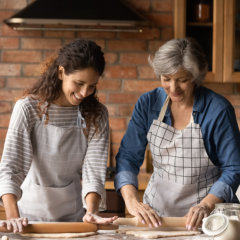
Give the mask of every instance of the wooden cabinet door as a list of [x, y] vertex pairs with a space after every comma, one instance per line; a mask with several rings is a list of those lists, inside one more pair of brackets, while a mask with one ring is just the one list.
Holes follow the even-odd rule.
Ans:
[[224, 3], [224, 55], [223, 68], [224, 72], [223, 77], [223, 82], [240, 82], [240, 1], [238, 0], [225, 0]]
[[190, 37], [194, 37], [203, 47], [205, 44], [205, 51], [208, 57], [209, 66], [209, 70], [205, 80], [207, 82], [223, 82], [223, 64], [224, 28], [224, 0], [208, 0], [211, 4], [211, 21], [204, 23], [200, 22], [196, 22], [193, 17], [189, 16], [195, 12], [193, 3], [198, 1], [184, 0], [174, 0], [174, 37], [177, 38]]

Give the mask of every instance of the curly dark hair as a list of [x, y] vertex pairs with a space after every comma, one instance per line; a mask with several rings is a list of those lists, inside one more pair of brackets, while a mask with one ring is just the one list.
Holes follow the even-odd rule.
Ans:
[[[59, 66], [63, 66], [66, 74], [70, 74], [75, 71], [91, 67], [102, 76], [105, 66], [105, 61], [103, 52], [101, 51], [101, 47], [94, 42], [86, 39], [76, 39], [61, 48], [56, 56], [52, 57], [45, 62], [45, 66], [42, 73], [41, 78], [29, 89], [25, 90], [24, 96], [29, 96], [32, 98], [39, 100], [38, 109], [40, 117], [43, 113], [43, 110], [41, 110], [41, 106], [46, 102], [48, 103], [48, 106], [53, 102], [59, 98], [62, 90], [62, 81], [58, 77], [58, 70]], [[96, 95], [97, 89], [93, 93], [82, 101], [80, 105], [81, 112], [85, 120], [87, 125], [87, 129], [85, 132], [87, 135], [89, 132], [91, 123], [93, 123], [97, 132], [99, 128], [96, 120], [99, 115], [101, 110], [99, 101]], [[48, 121], [48, 113], [47, 116]]]

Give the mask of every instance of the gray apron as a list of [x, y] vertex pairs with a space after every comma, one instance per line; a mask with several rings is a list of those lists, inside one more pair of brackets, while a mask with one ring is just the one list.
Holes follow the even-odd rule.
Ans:
[[29, 171], [21, 187], [23, 192], [22, 197], [19, 201], [18, 204], [21, 217], [26, 217], [30, 220], [41, 221], [81, 221], [84, 214], [84, 210], [82, 205], [81, 194], [82, 189], [81, 184], [81, 172], [83, 160], [87, 149], [87, 139], [83, 133], [82, 124], [82, 117], [79, 109], [78, 113], [77, 126], [71, 126], [66, 128], [62, 127], [57, 127], [50, 124], [44, 124], [45, 114], [41, 121], [37, 121], [31, 136], [33, 153], [33, 160]]
[[221, 173], [219, 169], [213, 165], [206, 152], [200, 126], [199, 124], [194, 123], [192, 116], [191, 121], [184, 130], [178, 130], [171, 126], [163, 122], [163, 120], [169, 101], [169, 96], [165, 102], [160, 112], [158, 120], [154, 120], [149, 130], [147, 137], [153, 160], [153, 166], [154, 170], [144, 194], [143, 201], [150, 206], [157, 212], [159, 216], [184, 216], [189, 210], [189, 208], [199, 203], [208, 193], [213, 184], [219, 177]]

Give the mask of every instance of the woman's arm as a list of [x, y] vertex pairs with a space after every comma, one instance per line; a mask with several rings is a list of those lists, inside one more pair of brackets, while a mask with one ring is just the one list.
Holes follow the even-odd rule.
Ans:
[[6, 216], [6, 220], [7, 218], [8, 220], [12, 218], [18, 218], [20, 217], [17, 204], [17, 197], [13, 194], [6, 194], [2, 196], [2, 199], [5, 211]]
[[14, 233], [21, 232], [22, 232], [23, 228], [23, 226], [27, 226], [28, 222], [29, 221], [25, 218], [20, 218], [20, 216], [17, 204], [17, 197], [13, 194], [6, 194], [2, 196], [2, 200], [4, 205], [6, 217], [7, 220], [1, 222], [1, 226], [3, 226], [7, 227], [8, 230], [13, 230]]
[[83, 221], [86, 222], [88, 222], [100, 224], [109, 224], [113, 222], [113, 221], [117, 219], [117, 216], [112, 217], [108, 218], [103, 218], [97, 215], [98, 213], [99, 206], [101, 199], [100, 195], [94, 192], [90, 192], [92, 193], [88, 193], [85, 199], [86, 205], [87, 207], [85, 216], [83, 217]]
[[147, 224], [150, 227], [158, 227], [161, 225], [161, 221], [159, 216], [156, 213], [150, 206], [139, 201], [137, 190], [133, 185], [127, 184], [129, 185], [124, 185], [120, 190], [125, 202], [127, 208], [129, 213], [132, 215], [137, 217], [139, 222], [142, 222], [143, 224]]

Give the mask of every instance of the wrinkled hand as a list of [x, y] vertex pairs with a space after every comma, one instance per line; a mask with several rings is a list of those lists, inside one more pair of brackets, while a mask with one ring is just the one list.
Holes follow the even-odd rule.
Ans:
[[22, 232], [23, 228], [23, 226], [27, 226], [28, 224], [28, 219], [26, 218], [12, 218], [12, 219], [0, 221], [0, 227], [6, 227], [7, 229], [7, 230], [11, 231], [11, 229], [14, 233], [21, 232]]
[[154, 225], [154, 227], [158, 227], [161, 226], [161, 220], [160, 218], [154, 210], [148, 205], [141, 202], [135, 201], [134, 201], [127, 205], [129, 213], [134, 216], [137, 217], [138, 221], [144, 224], [147, 224], [151, 229]]
[[83, 216], [83, 221], [86, 222], [98, 224], [109, 224], [114, 222], [112, 221], [114, 221], [118, 218], [117, 216], [106, 218], [101, 217], [95, 214], [90, 213], [86, 213], [84, 217]]
[[202, 221], [202, 219], [208, 216], [210, 216], [209, 215], [211, 211], [209, 207], [205, 204], [198, 204], [198, 205], [191, 207], [187, 215], [186, 214], [187, 219], [186, 224], [186, 228], [189, 230], [195, 230], [201, 225]]

